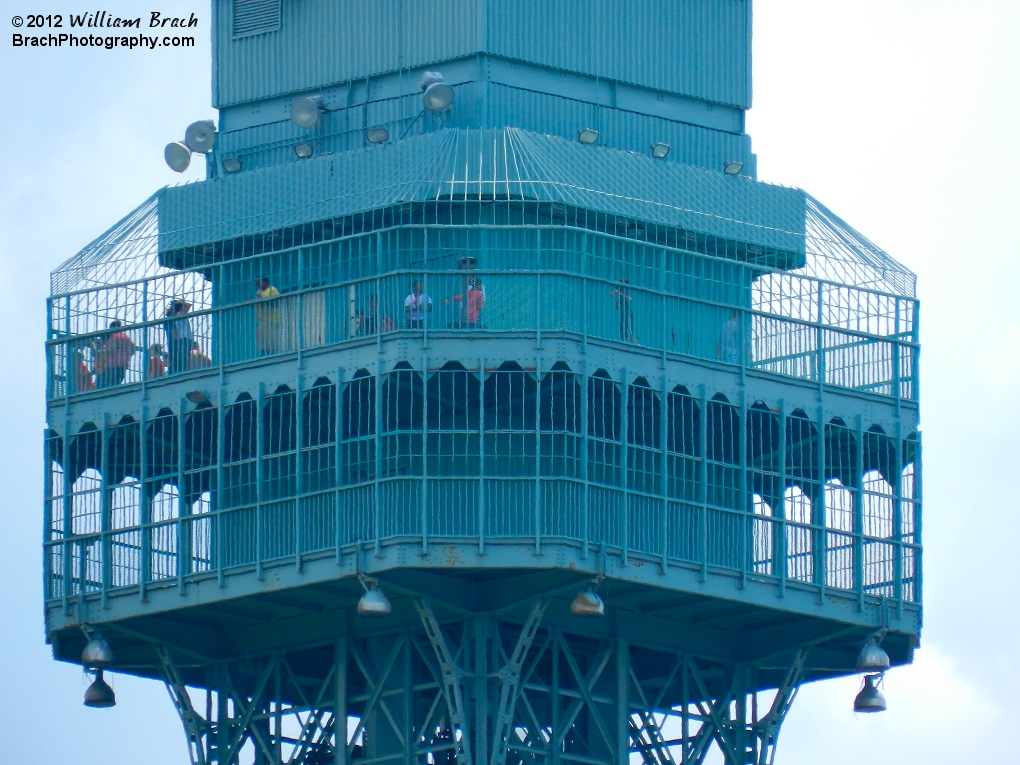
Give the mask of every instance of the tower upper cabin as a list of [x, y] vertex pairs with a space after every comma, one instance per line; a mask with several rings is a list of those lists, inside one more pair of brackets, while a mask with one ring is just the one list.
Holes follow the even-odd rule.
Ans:
[[[361, 148], [385, 132], [392, 139], [443, 128], [515, 128], [574, 139], [582, 128], [598, 131], [600, 145], [647, 154], [652, 144], [667, 146], [670, 160], [720, 171], [726, 162], [741, 162], [743, 173], [754, 177], [754, 160], [743, 119], [751, 103], [750, 55], [751, 3], [746, 0], [613, 2], [522, 0], [214, 0], [213, 104], [220, 110], [220, 137], [213, 158], [240, 157], [243, 169], [299, 160], [289, 146], [300, 140], [314, 141], [315, 154]], [[421, 86], [424, 73], [437, 71], [455, 95], [455, 109], [422, 113]], [[294, 98], [304, 96], [318, 101], [322, 112], [314, 127], [303, 129], [290, 120]]]

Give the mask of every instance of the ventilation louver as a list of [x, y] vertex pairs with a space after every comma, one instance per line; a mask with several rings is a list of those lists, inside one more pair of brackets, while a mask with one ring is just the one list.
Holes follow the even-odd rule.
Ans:
[[234, 0], [233, 7], [233, 38], [242, 37], [276, 31], [280, 30], [281, 10], [281, 0]]

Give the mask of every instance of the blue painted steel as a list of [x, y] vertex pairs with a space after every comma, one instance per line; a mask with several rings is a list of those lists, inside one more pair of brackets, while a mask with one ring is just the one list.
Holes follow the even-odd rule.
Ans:
[[[921, 623], [922, 573], [917, 301], [913, 274], [804, 191], [758, 183], [743, 116], [750, 103], [750, 1], [646, 0], [214, 0], [214, 99], [222, 114], [208, 181], [161, 190], [52, 273], [48, 315], [44, 562], [47, 632], [57, 658], [76, 662], [85, 632], [100, 629], [114, 644], [120, 670], [164, 679], [183, 721], [193, 763], [232, 765], [248, 740], [263, 763], [449, 762], [614, 765], [702, 762], [713, 740], [729, 764], [772, 762], [777, 730], [801, 681], [850, 673], [865, 636], [878, 633], [894, 664], [910, 662]], [[440, 68], [457, 96], [448, 113], [423, 113], [418, 76]], [[612, 619], [574, 617], [569, 604], [582, 586], [598, 587]], [[288, 118], [298, 94], [323, 96], [318, 126], [300, 130]], [[379, 587], [393, 601], [390, 616], [356, 617], [364, 587]], [[771, 711], [747, 715], [762, 689], [776, 690]], [[187, 686], [206, 688], [205, 714], [193, 708]], [[369, 127], [387, 128], [382, 145], [367, 144]], [[598, 131], [595, 146], [578, 143], [580, 128]], [[649, 156], [653, 142], [670, 144], [665, 160]], [[737, 177], [720, 172], [727, 160], [744, 163]], [[239, 159], [240, 172], [223, 173], [224, 159]]]

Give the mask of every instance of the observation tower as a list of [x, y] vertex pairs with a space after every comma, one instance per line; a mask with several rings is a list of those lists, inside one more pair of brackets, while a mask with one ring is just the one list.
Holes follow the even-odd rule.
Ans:
[[744, 118], [750, 103], [751, 0], [696, 2], [590, 0], [213, 0], [213, 87], [218, 123], [194, 123], [165, 153], [174, 169], [204, 159], [208, 180], [160, 190], [53, 273], [48, 310], [44, 565], [46, 634], [56, 659], [85, 665], [94, 678], [87, 705], [112, 705], [111, 671], [163, 681], [182, 720], [192, 763], [547, 765], [700, 764], [714, 747], [730, 765], [773, 763], [779, 729], [801, 683], [867, 671], [846, 712], [882, 710], [881, 671], [910, 661], [921, 627], [920, 464], [915, 276], [804, 191], [759, 183]]

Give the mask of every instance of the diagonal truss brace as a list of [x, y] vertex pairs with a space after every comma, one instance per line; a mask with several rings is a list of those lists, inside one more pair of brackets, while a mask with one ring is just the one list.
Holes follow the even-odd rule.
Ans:
[[501, 680], [500, 703], [495, 723], [492, 750], [491, 765], [505, 765], [509, 739], [513, 728], [514, 712], [519, 698], [522, 668], [549, 601], [540, 600], [534, 606], [522, 630], [512, 655], [507, 663], [496, 676]]
[[208, 765], [209, 758], [204, 745], [203, 739], [209, 728], [208, 724], [194, 709], [188, 692], [172, 659], [164, 646], [158, 644], [156, 648], [167, 691], [183, 723], [187, 740], [189, 755], [192, 765]]
[[[430, 606], [422, 600], [414, 599], [414, 605], [419, 614], [427, 636], [436, 654], [439, 663], [443, 692], [450, 715], [451, 727], [455, 745], [457, 765], [472, 765], [470, 750], [470, 739], [461, 687], [461, 678], [466, 674], [456, 664], [433, 612]], [[457, 737], [456, 732], [459, 727], [462, 736]]]

